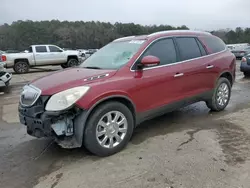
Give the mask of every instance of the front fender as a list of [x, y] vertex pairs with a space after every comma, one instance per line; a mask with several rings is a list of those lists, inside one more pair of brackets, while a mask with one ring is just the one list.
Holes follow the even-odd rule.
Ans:
[[90, 109], [98, 103], [99, 103], [107, 99], [114, 98], [114, 97], [118, 97], [125, 98], [132, 102], [131, 98], [129, 94], [123, 91], [117, 91], [113, 90], [115, 91], [110, 91], [103, 93], [99, 95], [96, 95], [95, 91], [90, 92], [78, 101], [77, 101], [76, 105], [81, 108], [84, 109]]

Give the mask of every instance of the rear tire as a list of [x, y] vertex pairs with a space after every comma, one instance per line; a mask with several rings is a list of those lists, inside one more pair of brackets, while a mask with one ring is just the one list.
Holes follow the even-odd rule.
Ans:
[[93, 111], [90, 116], [87, 122], [85, 131], [84, 132], [84, 137], [83, 144], [87, 150], [96, 155], [104, 157], [112, 155], [122, 150], [128, 143], [133, 133], [134, 127], [134, 119], [132, 113], [128, 108], [128, 107], [121, 103], [117, 102], [109, 102], [103, 104]]
[[227, 78], [221, 77], [217, 82], [216, 86], [214, 90], [213, 95], [211, 99], [207, 101], [206, 102], [207, 107], [214, 111], [218, 112], [224, 110], [227, 106], [230, 100], [231, 94], [231, 84], [229, 80]]
[[67, 63], [63, 63], [65, 64], [61, 64], [61, 66], [63, 69], [68, 68], [68, 67]]
[[67, 63], [67, 67], [74, 67], [78, 65], [79, 65], [79, 61], [77, 59], [73, 58], [69, 59]]
[[243, 72], [244, 76], [246, 77], [250, 77], [250, 73], [248, 72]]
[[29, 67], [30, 69], [28, 62], [24, 61], [20, 61], [15, 63], [13, 68], [16, 73], [21, 74], [29, 72]]

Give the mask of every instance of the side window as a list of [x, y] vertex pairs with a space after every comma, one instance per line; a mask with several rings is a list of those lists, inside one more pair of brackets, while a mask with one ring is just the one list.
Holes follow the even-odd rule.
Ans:
[[207, 55], [207, 53], [201, 42], [197, 39], [196, 39], [201, 52], [202, 56]]
[[30, 54], [32, 52], [33, 52], [31, 45], [28, 50]]
[[54, 46], [49, 46], [50, 53], [51, 52], [61, 52], [61, 51], [58, 47]]
[[199, 47], [197, 43], [195, 38], [189, 37], [179, 37], [181, 38], [176, 38], [176, 42], [178, 46], [180, 53], [181, 60], [183, 61], [199, 57], [201, 57], [201, 52]]
[[47, 51], [46, 46], [36, 46], [35, 49], [36, 47], [36, 52], [41, 53], [46, 53]]
[[220, 38], [213, 36], [205, 36], [207, 37], [202, 37], [202, 38], [206, 44], [208, 48], [213, 52], [211, 53], [216, 53], [222, 51], [226, 49], [226, 45], [225, 44]]
[[167, 38], [169, 39], [163, 39], [156, 42], [150, 46], [142, 56], [140, 59], [142, 59], [144, 56], [151, 55], [158, 57], [160, 60], [160, 65], [171, 64], [171, 63], [175, 63], [177, 58], [175, 47], [173, 40], [174, 39]]

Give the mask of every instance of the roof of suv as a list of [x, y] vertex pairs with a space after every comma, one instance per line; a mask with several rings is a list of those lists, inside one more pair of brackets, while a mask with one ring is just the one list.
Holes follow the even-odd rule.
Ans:
[[189, 30], [169, 30], [165, 31], [162, 31], [153, 33], [148, 35], [144, 35], [130, 36], [119, 38], [113, 41], [120, 41], [135, 40], [148, 40], [157, 38], [167, 36], [205, 36], [209, 35], [211, 36], [212, 34], [208, 32], [199, 31]]

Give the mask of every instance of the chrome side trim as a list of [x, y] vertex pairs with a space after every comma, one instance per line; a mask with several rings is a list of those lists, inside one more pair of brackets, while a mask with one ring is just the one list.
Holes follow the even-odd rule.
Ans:
[[[169, 64], [157, 66], [155, 67], [151, 67], [143, 69], [143, 71], [145, 71], [158, 68], [170, 66], [178, 64], [186, 63], [193, 60], [201, 59], [212, 56], [226, 52], [228, 50], [225, 45], [225, 49], [222, 51], [216, 53], [210, 54], [196, 58], [191, 59], [183, 61], [181, 61]], [[197, 36], [185, 36], [179, 35], [181, 36], [166, 36], [158, 38], [154, 40], [143, 50], [130, 67], [130, 71], [133, 72], [137, 71], [136, 70], [132, 70], [132, 68], [134, 65], [146, 50], [150, 47], [152, 43], [157, 42], [155, 41], [168, 38], [183, 37], [193, 37], [197, 38]]]
[[179, 77], [184, 76], [184, 73], [178, 73], [180, 74], [175, 74], [174, 77]]
[[[21, 105], [25, 107], [29, 107], [35, 104], [35, 103], [41, 95], [42, 91], [38, 88], [34, 86], [31, 84], [27, 85], [24, 86], [20, 96], [20, 99], [19, 100]], [[29, 105], [27, 105], [23, 104], [21, 99], [22, 95], [22, 93], [26, 90], [24, 89], [29, 90], [27, 89], [31, 88], [35, 90], [36, 92], [37, 90], [37, 95], [34, 101]]]

